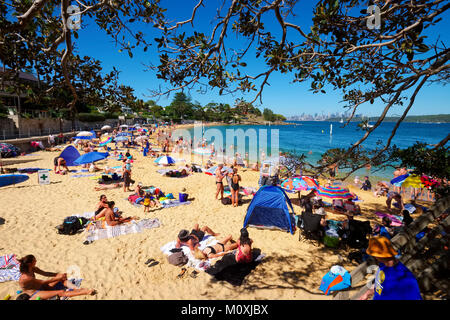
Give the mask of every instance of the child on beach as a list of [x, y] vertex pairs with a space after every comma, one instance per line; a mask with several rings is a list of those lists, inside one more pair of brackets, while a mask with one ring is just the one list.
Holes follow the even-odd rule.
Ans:
[[149, 208], [152, 207], [152, 208], [156, 206], [156, 202], [152, 199], [152, 197], [149, 192], [146, 192], [143, 203], [144, 207], [144, 212], [149, 212]]

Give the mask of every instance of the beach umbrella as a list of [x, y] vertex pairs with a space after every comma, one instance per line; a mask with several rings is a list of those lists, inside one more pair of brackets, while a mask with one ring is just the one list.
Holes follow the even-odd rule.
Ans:
[[75, 165], [79, 165], [91, 163], [107, 158], [109, 155], [109, 153], [107, 152], [90, 152], [82, 155], [73, 162]]
[[129, 141], [127, 140], [129, 139], [125, 136], [117, 136], [114, 140], [114, 141], [119, 142]]
[[212, 154], [212, 150], [205, 148], [197, 148], [193, 150], [194, 155], [195, 154], [204, 155], [210, 155]]
[[[205, 173], [206, 174], [214, 176], [216, 171], [218, 167], [219, 166], [214, 166], [204, 171]], [[223, 166], [222, 170], [225, 171], [229, 172], [230, 174], [232, 171], [232, 169], [226, 166]]]
[[92, 132], [86, 131], [82, 131], [80, 132], [76, 135], [77, 140], [78, 139], [82, 139], [86, 140], [95, 138], [94, 137], [94, 134]]
[[112, 129], [111, 126], [107, 125], [104, 126], [100, 129], [103, 130], [108, 130]]
[[17, 147], [11, 144], [7, 143], [0, 143], [0, 154], [2, 158], [12, 157], [16, 156], [20, 154], [20, 149]]
[[139, 128], [138, 131], [141, 132], [148, 132], [148, 129], [144, 128]]
[[306, 191], [312, 188], [310, 186], [309, 187], [306, 181], [300, 177], [293, 177], [288, 179], [287, 179], [282, 182], [281, 185], [282, 188], [291, 191]]
[[102, 137], [100, 140], [99, 146], [104, 146], [108, 144], [109, 143], [113, 142], [113, 140], [111, 136], [106, 136], [108, 137]]
[[158, 157], [154, 162], [160, 165], [164, 165], [173, 164], [176, 162], [175, 159], [169, 156], [160, 156], [162, 157]]
[[128, 128], [128, 125], [121, 125], [118, 127], [123, 128]]
[[335, 186], [337, 187], [332, 186], [328, 187], [319, 186], [318, 188], [315, 188], [315, 191], [316, 195], [332, 199], [349, 199], [354, 197], [354, 195], [350, 193], [349, 189]]
[[406, 175], [402, 175], [398, 176], [391, 180], [391, 184], [398, 186], [401, 186], [404, 181], [409, 177], [409, 174], [404, 174]]
[[116, 137], [117, 135], [117, 137], [122, 136], [132, 136], [132, 133], [126, 132], [119, 132], [121, 133], [117, 133]]
[[138, 136], [138, 137], [134, 139], [137, 141], [143, 140], [147, 140], [150, 138], [147, 136]]
[[419, 188], [423, 188], [424, 186], [424, 185], [421, 180], [421, 177], [420, 177], [416, 175], [410, 175], [410, 176], [406, 178], [402, 184], [402, 187], [408, 188], [406, 187]]

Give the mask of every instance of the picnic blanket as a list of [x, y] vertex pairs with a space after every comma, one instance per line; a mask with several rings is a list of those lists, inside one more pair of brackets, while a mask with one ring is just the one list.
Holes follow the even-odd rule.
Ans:
[[90, 243], [96, 240], [115, 237], [123, 235], [135, 233], [139, 233], [146, 229], [156, 228], [162, 225], [156, 217], [155, 219], [143, 219], [137, 221], [133, 220], [130, 222], [119, 225], [113, 226], [107, 226], [103, 227], [104, 223], [101, 221], [97, 221], [89, 224], [85, 231], [87, 235], [85, 240]]
[[12, 281], [18, 281], [20, 277], [20, 272], [19, 268], [20, 264], [17, 260], [15, 254], [9, 254], [1, 256], [0, 257], [0, 284], [1, 282]]
[[394, 215], [380, 212], [375, 212], [376, 215], [381, 218], [388, 217], [392, 222], [391, 226], [402, 226], [402, 222], [403, 218], [399, 216]]
[[[199, 270], [204, 271], [210, 267], [213, 260], [215, 260], [218, 258], [204, 260], [196, 259], [193, 255], [188, 247], [182, 246], [181, 248], [183, 252], [188, 258], [187, 267], [193, 267]], [[217, 244], [218, 240], [213, 236], [209, 235], [205, 235], [202, 241], [199, 242], [199, 249], [204, 250], [208, 246]], [[173, 253], [169, 250], [175, 249], [176, 241], [172, 241], [159, 248], [163, 253], [168, 256]]]
[[225, 281], [229, 283], [234, 286], [241, 286], [246, 276], [252, 272], [259, 264], [265, 255], [260, 253], [262, 252], [258, 249], [252, 249], [252, 253], [253, 261], [249, 263], [240, 263], [236, 262], [235, 255], [234, 253], [229, 253], [225, 255], [212, 266], [205, 270], [205, 272], [216, 278], [218, 280]]

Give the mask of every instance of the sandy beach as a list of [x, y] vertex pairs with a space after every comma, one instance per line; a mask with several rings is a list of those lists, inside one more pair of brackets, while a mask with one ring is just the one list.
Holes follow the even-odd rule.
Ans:
[[[136, 149], [129, 149], [135, 160], [132, 170], [132, 179], [145, 185], [158, 187], [166, 193], [173, 193], [176, 198], [184, 187], [192, 204], [144, 213], [143, 208], [133, 206], [126, 199], [131, 192], [124, 192], [123, 188], [101, 191], [93, 190], [99, 183], [89, 177], [71, 178], [75, 174], [61, 175], [50, 172], [50, 185], [39, 185], [36, 173], [30, 174], [30, 179], [20, 184], [1, 187], [0, 192], [0, 217], [5, 221], [0, 226], [0, 255], [15, 254], [19, 257], [32, 253], [38, 261], [37, 266], [45, 271], [64, 272], [74, 266], [80, 267], [83, 288], [95, 288], [98, 293], [93, 296], [82, 296], [70, 298], [76, 300], [110, 299], [114, 300], [167, 299], [224, 299], [228, 300], [257, 299], [332, 299], [319, 290], [321, 279], [333, 265], [340, 264], [350, 272], [358, 265], [341, 260], [349, 253], [341, 249], [331, 249], [299, 241], [298, 228], [294, 235], [280, 231], [249, 228], [250, 238], [266, 257], [246, 278], [241, 286], [235, 287], [223, 281], [217, 281], [203, 271], [195, 279], [188, 276], [193, 269], [189, 267], [187, 276], [177, 279], [181, 269], [170, 264], [160, 248], [168, 242], [175, 240], [180, 229], [191, 229], [194, 224], [207, 225], [221, 236], [232, 235], [234, 239], [238, 237], [251, 196], [244, 196], [244, 204], [238, 207], [226, 206], [216, 199], [214, 177], [201, 173], [194, 173], [185, 178], [168, 178], [156, 172], [160, 168], [153, 163], [154, 158], [144, 156]], [[106, 194], [126, 216], [137, 216], [141, 218], [158, 218], [161, 223], [161, 227], [145, 230], [139, 233], [99, 240], [87, 245], [83, 244], [85, 233], [70, 236], [58, 234], [55, 228], [68, 216], [93, 211], [101, 194]], [[30, 156], [22, 156], [11, 159], [3, 159], [4, 167], [35, 167], [53, 169], [53, 159], [60, 152], [40, 151]], [[385, 197], [376, 198], [373, 193], [351, 188], [364, 201], [360, 203], [362, 214], [354, 219], [369, 220], [373, 223], [382, 221], [373, 213], [377, 210], [386, 210]], [[259, 172], [241, 168], [242, 186], [258, 188]], [[0, 297], [10, 294], [14, 300], [19, 286], [16, 281], [0, 282]], [[120, 161], [111, 159], [97, 162], [97, 166], [120, 166]], [[296, 194], [290, 194], [296, 215], [301, 213]], [[144, 263], [151, 257], [160, 263], [150, 268]], [[327, 219], [344, 220], [344, 216], [328, 214]], [[28, 162], [16, 163], [23, 160]]]

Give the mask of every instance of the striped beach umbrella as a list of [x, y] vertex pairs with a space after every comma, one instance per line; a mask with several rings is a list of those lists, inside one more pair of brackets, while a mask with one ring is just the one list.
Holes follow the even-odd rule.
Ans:
[[174, 164], [176, 162], [175, 159], [169, 156], [160, 156], [162, 157], [158, 157], [154, 162], [160, 165], [165, 165]]
[[111, 136], [105, 136], [107, 137], [102, 137], [100, 140], [99, 146], [105, 146], [109, 143], [113, 142], [113, 140]]
[[354, 197], [354, 195], [350, 193], [348, 189], [340, 187], [336, 187], [332, 186], [328, 187], [319, 186], [315, 191], [316, 195], [323, 197], [326, 197], [332, 199], [349, 199]]
[[138, 132], [146, 132], [147, 134], [148, 130], [149, 129], [144, 128], [140, 128], [139, 127]]

